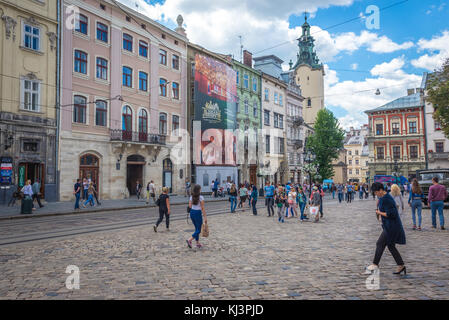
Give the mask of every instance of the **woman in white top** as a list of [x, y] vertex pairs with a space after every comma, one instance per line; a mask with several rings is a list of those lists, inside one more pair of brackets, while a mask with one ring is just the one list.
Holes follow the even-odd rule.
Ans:
[[201, 232], [201, 228], [203, 223], [203, 217], [204, 219], [204, 223], [207, 223], [207, 219], [206, 212], [204, 206], [204, 198], [200, 195], [201, 191], [201, 186], [197, 184], [193, 186], [192, 195], [189, 200], [190, 216], [193, 223], [195, 227], [195, 231], [190, 239], [186, 241], [189, 248], [192, 248], [192, 241], [195, 239], [197, 243], [196, 245], [199, 249], [203, 246], [199, 241], [199, 236]]
[[391, 195], [393, 198], [395, 200], [399, 215], [402, 219], [402, 216], [404, 212], [404, 206], [403, 197], [402, 197], [400, 188], [397, 184], [393, 184], [391, 187]]
[[297, 206], [296, 201], [297, 193], [294, 187], [292, 187], [290, 192], [288, 194], [288, 203], [289, 207], [287, 209], [287, 213], [286, 217], [288, 218], [288, 209], [290, 209], [291, 215], [291, 217], [297, 217], [297, 212], [296, 208]]
[[[31, 184], [31, 180], [27, 180], [25, 185], [21, 190], [21, 192], [23, 192], [25, 200], [26, 199], [32, 199], [33, 195], [32, 185]], [[34, 202], [33, 201], [32, 210], [35, 210], [34, 206]]]

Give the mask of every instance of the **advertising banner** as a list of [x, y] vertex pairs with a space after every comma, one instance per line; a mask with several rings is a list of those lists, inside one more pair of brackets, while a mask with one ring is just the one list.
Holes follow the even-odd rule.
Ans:
[[[194, 99], [195, 113], [194, 120], [201, 123], [201, 143], [195, 143], [194, 147], [201, 147], [201, 163], [195, 163], [200, 165], [235, 165], [235, 136], [229, 133], [235, 130], [236, 118], [236, 102], [237, 98], [236, 79], [236, 72], [228, 65], [210, 57], [196, 54], [195, 59], [195, 84]], [[226, 157], [226, 148], [232, 148], [232, 157]]]

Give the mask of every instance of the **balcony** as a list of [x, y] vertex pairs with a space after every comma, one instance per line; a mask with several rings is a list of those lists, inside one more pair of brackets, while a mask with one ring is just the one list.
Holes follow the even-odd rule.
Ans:
[[296, 127], [298, 127], [304, 124], [304, 119], [302, 117], [298, 116], [297, 116], [293, 118], [293, 125]]
[[136, 132], [120, 130], [111, 130], [110, 135], [111, 141], [133, 142], [146, 144], [165, 145], [166, 143], [166, 136], [164, 135], [151, 134], [140, 132]]
[[437, 160], [449, 160], [449, 152], [429, 152], [428, 154], [428, 158], [429, 162], [433, 162]]

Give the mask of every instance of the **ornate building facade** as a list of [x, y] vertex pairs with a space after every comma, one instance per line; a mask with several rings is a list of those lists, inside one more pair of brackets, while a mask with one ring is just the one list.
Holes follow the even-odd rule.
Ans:
[[0, 0], [0, 7], [0, 75], [0, 158], [2, 167], [0, 181], [5, 191], [0, 199], [0, 203], [9, 198], [16, 187], [22, 187], [28, 179], [34, 183], [38, 178], [41, 183], [41, 193], [47, 201], [56, 201], [58, 197], [57, 192], [56, 154], [57, 146], [57, 99], [58, 17], [58, 11], [59, 1], [6, 1]]

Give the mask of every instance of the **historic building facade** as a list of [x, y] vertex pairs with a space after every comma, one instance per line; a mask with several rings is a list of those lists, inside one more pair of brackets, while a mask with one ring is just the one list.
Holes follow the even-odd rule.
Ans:
[[304, 120], [310, 127], [314, 125], [318, 111], [324, 108], [324, 66], [320, 63], [316, 53], [314, 50], [314, 39], [310, 34], [310, 26], [307, 21], [307, 16], [306, 20], [302, 26], [302, 34], [298, 40], [299, 51], [297, 54], [297, 60], [295, 64], [290, 60], [290, 70], [294, 70], [296, 84], [300, 86], [304, 98], [303, 113]]
[[409, 89], [408, 95], [397, 99], [385, 105], [375, 109], [366, 111], [369, 118], [369, 132], [368, 136], [369, 152], [369, 163], [370, 181], [373, 181], [374, 175], [390, 175], [403, 176], [410, 179], [416, 176], [416, 170], [425, 168], [426, 164], [425, 160], [426, 156], [425, 127], [423, 94], [421, 89]]
[[58, 17], [58, 11], [59, 1], [6, 1], [0, 0], [0, 7], [0, 75], [0, 157], [2, 167], [0, 181], [6, 192], [2, 194], [2, 198], [8, 199], [17, 186], [22, 187], [29, 178], [34, 183], [38, 178], [41, 183], [41, 192], [47, 201], [57, 201], [56, 155], [57, 141], [57, 97]]
[[186, 112], [187, 76], [186, 72], [187, 40], [182, 24], [182, 18], [178, 16], [178, 28], [174, 32], [132, 9], [109, 0], [100, 2], [93, 0], [64, 0], [64, 22], [71, 18], [73, 5], [80, 11], [73, 28], [62, 25], [62, 93], [60, 144], [60, 180], [61, 200], [68, 200], [73, 197], [72, 192], [73, 184], [77, 178], [87, 178], [95, 181], [101, 197], [107, 199], [121, 199], [134, 194], [137, 180], [145, 186], [152, 179], [158, 189], [166, 185], [172, 193], [183, 192], [187, 161], [180, 159], [173, 148], [189, 136], [178, 131], [186, 129], [187, 116]]
[[428, 79], [429, 74], [424, 72], [422, 86], [424, 89], [424, 101], [425, 119], [427, 154], [426, 152], [427, 160], [427, 169], [449, 169], [449, 141], [444, 134], [439, 123], [433, 117], [435, 110], [435, 108], [432, 103], [428, 101], [427, 97]]
[[332, 179], [335, 184], [343, 183], [347, 183], [348, 181], [347, 159], [347, 150], [343, 148], [338, 151], [338, 158], [333, 161], [332, 164], [334, 172]]
[[[252, 54], [244, 49], [243, 63], [233, 60], [233, 65], [236, 72], [237, 84], [236, 129], [243, 131], [245, 133], [243, 145], [244, 145], [244, 152], [237, 155], [239, 162], [238, 182], [242, 183], [246, 181], [250, 183], [259, 185], [262, 177], [258, 177], [258, 168], [260, 161], [257, 156], [260, 147], [258, 143], [258, 131], [261, 127], [261, 72], [252, 68]], [[252, 143], [249, 149], [250, 140]], [[237, 145], [241, 145], [240, 141]]]

